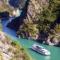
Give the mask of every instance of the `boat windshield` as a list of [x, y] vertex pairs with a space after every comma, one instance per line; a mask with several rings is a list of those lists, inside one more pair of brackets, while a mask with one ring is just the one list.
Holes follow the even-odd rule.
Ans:
[[37, 49], [43, 49], [39, 46], [36, 46]]

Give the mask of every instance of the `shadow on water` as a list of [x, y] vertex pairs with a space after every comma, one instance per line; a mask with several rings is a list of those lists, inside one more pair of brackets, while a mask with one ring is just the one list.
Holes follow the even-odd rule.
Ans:
[[15, 30], [16, 32], [18, 30], [20, 25], [22, 24], [24, 19], [25, 19], [27, 15], [27, 11], [29, 3], [30, 0], [27, 0], [23, 9], [22, 10], [21, 15], [18, 17], [17, 17], [14, 19], [9, 23], [8, 23], [7, 27], [8, 27]]

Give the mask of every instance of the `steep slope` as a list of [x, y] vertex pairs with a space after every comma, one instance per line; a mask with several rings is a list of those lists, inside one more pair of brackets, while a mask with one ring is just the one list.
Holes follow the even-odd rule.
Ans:
[[33, 39], [37, 39], [38, 38], [39, 30], [38, 31], [36, 22], [38, 21], [38, 15], [42, 12], [44, 8], [47, 8], [49, 4], [48, 1], [49, 0], [30, 0], [29, 3], [29, 4], [27, 8], [27, 15], [25, 19], [24, 18], [24, 23], [21, 25], [20, 25], [18, 33], [18, 35], [20, 35], [22, 31], [23, 35], [24, 35], [24, 31], [25, 33], [26, 38], [27, 36], [31, 36]]
[[15, 16], [15, 17], [20, 15], [20, 10], [24, 7], [25, 3], [25, 0], [0, 0], [0, 12], [5, 12], [5, 11], [9, 12], [10, 17], [11, 16]]
[[22, 48], [20, 44], [16, 41], [12, 41], [5, 33], [0, 31], [0, 60], [32, 60], [29, 55], [24, 48]]
[[27, 16], [25, 21], [28, 20], [34, 20], [32, 21], [38, 20], [37, 15], [41, 13], [45, 7], [46, 9], [48, 5], [48, 0], [30, 0], [28, 7]]

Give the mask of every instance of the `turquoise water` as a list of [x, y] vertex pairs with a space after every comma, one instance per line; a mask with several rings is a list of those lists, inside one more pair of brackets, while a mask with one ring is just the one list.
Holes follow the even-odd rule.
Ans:
[[41, 44], [39, 45], [41, 45], [51, 52], [51, 55], [49, 56], [45, 56], [38, 53], [30, 49], [34, 43], [38, 43], [36, 42], [31, 40], [23, 39], [18, 39], [14, 38], [13, 40], [17, 40], [22, 46], [26, 48], [28, 52], [34, 60], [60, 60], [60, 48], [59, 47], [49, 46]]

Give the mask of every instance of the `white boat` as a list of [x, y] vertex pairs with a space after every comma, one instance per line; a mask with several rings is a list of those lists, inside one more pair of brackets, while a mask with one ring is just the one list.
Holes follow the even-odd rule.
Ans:
[[47, 56], [51, 54], [48, 50], [41, 46], [37, 44], [33, 44], [32, 47], [33, 50], [39, 53]]

